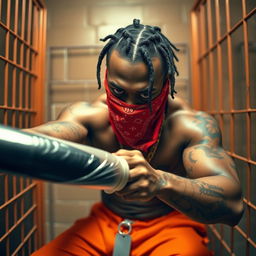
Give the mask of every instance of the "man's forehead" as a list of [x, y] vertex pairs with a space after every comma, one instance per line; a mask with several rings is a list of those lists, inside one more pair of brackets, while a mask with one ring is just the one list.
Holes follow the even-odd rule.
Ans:
[[[108, 65], [108, 69], [111, 74], [113, 74], [117, 75], [126, 79], [130, 79], [138, 81], [143, 81], [148, 80], [149, 69], [148, 68], [145, 62], [133, 62], [123, 57], [115, 50], [114, 49], [109, 57]], [[153, 65], [155, 76], [155, 78], [162, 77], [162, 66], [161, 59], [158, 57], [153, 57], [151, 60]]]

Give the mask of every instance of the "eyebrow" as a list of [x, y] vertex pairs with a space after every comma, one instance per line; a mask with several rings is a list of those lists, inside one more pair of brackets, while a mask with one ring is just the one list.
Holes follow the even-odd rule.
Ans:
[[[114, 87], [118, 89], [120, 89], [125, 90], [114, 82], [110, 81], [109, 80], [109, 84]], [[148, 88], [143, 89], [139, 90], [138, 89], [138, 93], [141, 93], [148, 92]], [[156, 91], [156, 89], [154, 86], [152, 89], [152, 92]]]

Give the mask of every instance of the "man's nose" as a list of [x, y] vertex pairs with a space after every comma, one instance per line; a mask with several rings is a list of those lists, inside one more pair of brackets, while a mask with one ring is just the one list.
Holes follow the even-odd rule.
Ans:
[[131, 104], [135, 105], [136, 103], [134, 96], [131, 95], [127, 97], [125, 101], [127, 104]]

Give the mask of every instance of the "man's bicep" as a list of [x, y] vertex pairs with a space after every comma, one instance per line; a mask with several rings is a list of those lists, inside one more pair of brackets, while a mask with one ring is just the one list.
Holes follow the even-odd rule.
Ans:
[[187, 173], [187, 176], [191, 178], [197, 178], [210, 176], [219, 175], [225, 176], [236, 179], [238, 181], [237, 173], [236, 172], [235, 165], [233, 161], [227, 154], [222, 147], [213, 145], [205, 144], [198, 144], [186, 148], [183, 153], [183, 163]]
[[222, 138], [221, 131], [215, 118], [203, 112], [198, 112], [193, 116], [192, 123], [191, 138], [189, 143], [183, 152], [183, 161], [185, 168], [187, 172], [187, 176], [193, 178], [197, 178], [216, 175], [222, 175], [235, 178], [237, 181], [238, 179], [234, 162], [228, 155], [225, 151], [222, 146]]

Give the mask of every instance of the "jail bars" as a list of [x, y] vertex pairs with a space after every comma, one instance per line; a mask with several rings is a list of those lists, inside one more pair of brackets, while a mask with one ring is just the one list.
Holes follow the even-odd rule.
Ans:
[[[30, 127], [40, 123], [43, 119], [43, 84], [45, 41], [46, 17], [46, 12], [45, 5], [43, 0], [0, 0], [0, 123], [20, 128]], [[42, 184], [33, 180], [6, 174], [0, 171], [0, 256], [20, 255], [25, 256], [30, 254], [43, 243], [43, 234]]]
[[256, 1], [252, 0], [197, 0], [194, 5], [191, 12], [192, 46], [193, 104], [196, 109], [204, 110], [216, 118], [222, 131], [224, 148], [234, 160], [238, 171], [244, 193], [245, 213], [239, 224], [233, 228], [223, 225], [209, 225], [209, 233], [211, 240], [210, 247], [214, 250], [216, 255], [226, 255], [249, 256], [256, 255], [256, 140], [256, 27]]

